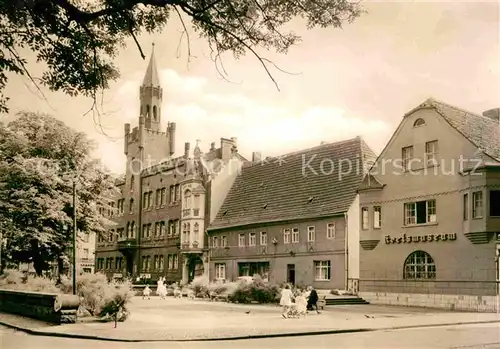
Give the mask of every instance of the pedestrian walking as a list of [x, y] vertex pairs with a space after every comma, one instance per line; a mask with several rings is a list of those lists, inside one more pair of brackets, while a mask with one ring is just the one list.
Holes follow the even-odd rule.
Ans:
[[287, 284], [286, 284], [284, 289], [281, 291], [281, 295], [280, 304], [282, 307], [282, 317], [286, 319], [287, 317], [288, 319], [288, 315], [291, 305], [292, 307], [292, 296], [293, 298], [292, 292], [289, 285]]
[[150, 298], [151, 290], [149, 286], [150, 285], [146, 285], [146, 286], [143, 291], [143, 295], [142, 299], [145, 299], [146, 296], [149, 300]]
[[320, 314], [320, 313], [318, 309], [317, 303], [319, 299], [318, 295], [315, 289], [311, 286], [309, 286], [308, 289], [308, 291], [310, 291], [307, 304], [307, 310], [313, 310], [313, 306], [315, 308], [317, 313]]

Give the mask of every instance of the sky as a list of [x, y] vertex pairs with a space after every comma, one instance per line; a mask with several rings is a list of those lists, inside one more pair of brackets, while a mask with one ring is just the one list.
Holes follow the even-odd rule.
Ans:
[[[341, 29], [330, 28], [307, 30], [301, 20], [294, 20], [287, 26], [302, 37], [302, 42], [284, 54], [262, 52], [287, 74], [271, 67], [271, 72], [279, 85], [279, 91], [254, 57], [249, 54], [238, 60], [227, 54], [222, 60], [230, 82], [221, 77], [211, 60], [206, 42], [190, 33], [191, 56], [188, 60], [186, 40], [181, 41], [181, 22], [173, 18], [163, 33], [139, 36], [139, 41], [147, 57], [144, 61], [132, 41], [115, 60], [122, 76], [104, 94], [99, 116], [84, 113], [92, 106], [91, 100], [43, 90], [44, 99], [25, 77], [11, 76], [6, 90], [12, 115], [21, 110], [46, 112], [63, 121], [70, 127], [87, 134], [99, 144], [95, 156], [101, 158], [106, 166], [115, 173], [123, 173], [125, 169], [123, 146], [124, 122], [137, 126], [139, 114], [139, 87], [147, 66], [153, 42], [157, 64], [163, 89], [162, 121], [164, 130], [168, 122], [177, 122], [175, 157], [182, 155], [185, 141], [194, 144], [199, 140], [203, 151], [207, 151], [211, 142], [219, 143], [221, 138], [237, 137], [239, 153], [250, 159], [252, 152], [259, 151], [264, 156], [275, 156], [319, 145], [322, 141], [331, 142], [362, 136], [376, 153], [380, 153], [401, 120], [404, 114], [428, 98], [432, 97], [477, 113], [500, 106], [500, 7], [497, 1], [474, 2], [456, 1], [364, 1], [366, 14]], [[28, 66], [34, 76], [41, 75], [43, 67], [32, 62]], [[28, 51], [21, 51], [30, 59], [34, 55]]]

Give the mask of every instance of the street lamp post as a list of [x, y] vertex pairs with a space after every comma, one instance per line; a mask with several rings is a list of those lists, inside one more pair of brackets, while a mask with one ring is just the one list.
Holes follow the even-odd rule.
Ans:
[[73, 273], [72, 271], [73, 294], [76, 295], [76, 248], [77, 230], [77, 226], [76, 224], [77, 220], [76, 215], [77, 211], [76, 206], [76, 180], [73, 180], [73, 242], [72, 259]]

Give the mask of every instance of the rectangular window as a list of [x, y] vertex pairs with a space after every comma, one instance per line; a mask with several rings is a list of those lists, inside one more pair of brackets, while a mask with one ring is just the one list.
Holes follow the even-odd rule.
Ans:
[[424, 201], [405, 203], [404, 206], [404, 224], [407, 225], [423, 224], [430, 223], [434, 223], [437, 221], [436, 208], [436, 199]]
[[222, 236], [221, 239], [221, 247], [226, 248], [224, 247], [228, 247], [228, 243], [227, 236]]
[[217, 236], [214, 236], [213, 239], [213, 245], [212, 245], [214, 248], [218, 248], [219, 246], [219, 241]]
[[473, 193], [472, 200], [473, 198], [472, 218], [476, 219], [484, 217], [483, 216], [483, 195], [482, 191], [478, 191]]
[[490, 194], [489, 201], [490, 216], [493, 217], [500, 217], [500, 191], [498, 190], [492, 190], [488, 193]]
[[172, 203], [174, 202], [175, 196], [175, 188], [172, 184], [172, 186], [170, 186], [169, 198], [169, 202]]
[[376, 230], [377, 229], [381, 228], [382, 217], [381, 216], [381, 207], [379, 206], [375, 206], [374, 209], [373, 226]]
[[267, 232], [261, 232], [260, 235], [260, 245], [267, 245]]
[[155, 203], [155, 207], [160, 207], [161, 197], [161, 189], [157, 189], [156, 192]]
[[83, 258], [85, 259], [89, 259], [89, 249], [84, 249], [83, 252]]
[[167, 256], [167, 260], [168, 268], [169, 270], [173, 269], [173, 255], [168, 254], [170, 255]]
[[163, 255], [159, 255], [159, 264], [158, 268], [161, 272], [164, 268], [164, 257]]
[[314, 242], [315, 240], [315, 227], [313, 226], [311, 226], [307, 228], [308, 230], [308, 242]]
[[437, 160], [438, 144], [437, 139], [436, 141], [426, 142], [425, 147], [425, 157], [426, 165], [429, 166], [436, 166], [437, 164]]
[[166, 203], [167, 198], [166, 197], [167, 193], [166, 188], [162, 188], [161, 191], [161, 198], [160, 203], [161, 207], [164, 207]]
[[180, 184], [176, 184], [175, 187], [175, 201], [179, 201], [180, 199]]
[[292, 231], [292, 243], [299, 243], [299, 237], [300, 233], [298, 228], [293, 228]]
[[336, 230], [335, 229], [335, 223], [327, 223], [327, 239], [334, 239], [335, 237]]
[[362, 229], [364, 230], [368, 230], [369, 226], [369, 212], [367, 207], [363, 207], [362, 210]]
[[331, 270], [331, 262], [329, 261], [314, 261], [315, 271], [315, 281], [328, 281], [330, 280]]
[[225, 280], [226, 278], [226, 268], [225, 263], [216, 263], [215, 266], [215, 278], [218, 280]]
[[178, 255], [174, 254], [176, 255], [173, 255], [173, 269], [177, 270], [178, 268]]
[[463, 195], [463, 220], [466, 221], [468, 220], [469, 214], [469, 204], [468, 193], [467, 193]]
[[130, 199], [129, 204], [129, 213], [133, 213], [134, 211], [134, 199]]
[[143, 210], [146, 210], [148, 206], [148, 193], [144, 193], [143, 196]]
[[402, 148], [402, 167], [403, 171], [405, 171], [410, 170], [409, 165], [410, 167], [410, 163], [413, 157], [413, 146], [410, 146]]
[[249, 246], [256, 246], [256, 233], [250, 233], [249, 236]]
[[238, 245], [240, 247], [244, 247], [245, 245], [245, 234], [239, 234]]
[[290, 242], [290, 237], [291, 233], [290, 229], [284, 229], [283, 232], [284, 244], [289, 244]]
[[156, 255], [154, 257], [154, 270], [158, 270], [159, 268], [159, 257], [160, 256]]

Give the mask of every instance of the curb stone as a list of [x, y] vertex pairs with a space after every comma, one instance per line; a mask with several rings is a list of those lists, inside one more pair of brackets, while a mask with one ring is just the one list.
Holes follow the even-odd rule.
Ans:
[[1, 325], [36, 336], [68, 338], [100, 341], [119, 342], [183, 342], [200, 342], [223, 341], [235, 340], [256, 339], [270, 338], [291, 337], [337, 334], [383, 331], [392, 330], [400, 330], [416, 328], [430, 328], [435, 327], [458, 326], [494, 323], [500, 323], [500, 320], [489, 320], [485, 321], [480, 321], [462, 322], [435, 324], [410, 325], [402, 326], [395, 326], [376, 328], [361, 328], [330, 330], [306, 331], [302, 332], [280, 333], [255, 335], [232, 336], [204, 338], [162, 339], [130, 339], [106, 337], [67, 333], [41, 331], [30, 329], [0, 321]]

